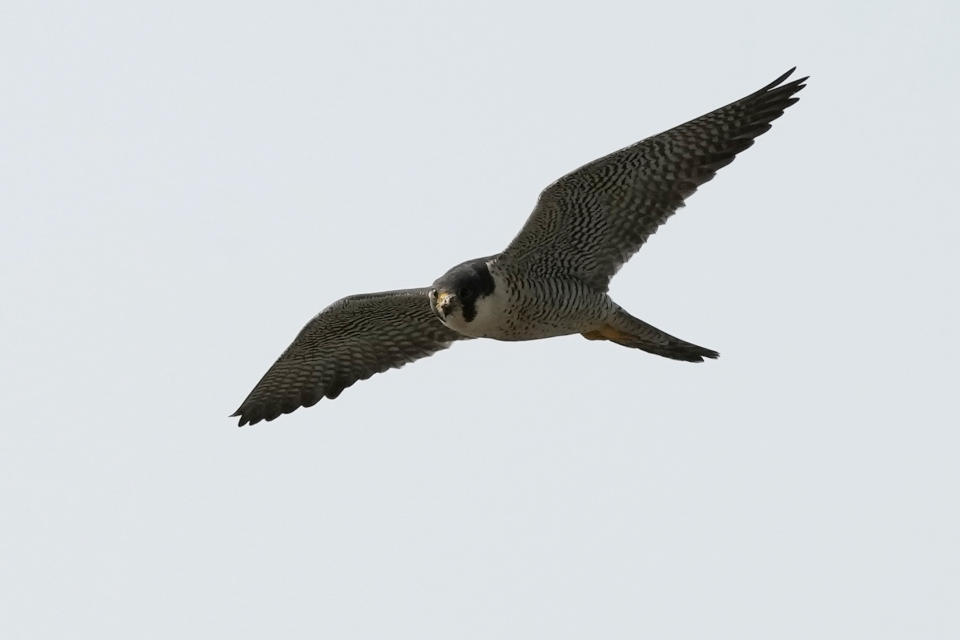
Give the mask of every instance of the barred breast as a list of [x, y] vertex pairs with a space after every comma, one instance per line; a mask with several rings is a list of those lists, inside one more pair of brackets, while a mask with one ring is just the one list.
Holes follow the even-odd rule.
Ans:
[[477, 302], [477, 316], [469, 323], [456, 329], [465, 335], [511, 341], [531, 340], [586, 332], [604, 324], [618, 309], [605, 293], [598, 292], [578, 279], [569, 277], [543, 277], [515, 274], [498, 266], [494, 260], [487, 263], [495, 283], [494, 293]]

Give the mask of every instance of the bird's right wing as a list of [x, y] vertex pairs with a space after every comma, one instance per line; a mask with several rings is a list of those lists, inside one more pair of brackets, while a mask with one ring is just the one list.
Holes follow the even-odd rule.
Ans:
[[254, 388], [232, 417], [239, 417], [239, 426], [272, 420], [283, 413], [289, 413], [301, 406], [310, 407], [324, 397], [336, 398], [344, 388], [373, 375], [433, 354], [466, 337], [445, 326], [432, 311], [427, 288], [357, 295], [344, 298], [330, 305], [308, 323]]

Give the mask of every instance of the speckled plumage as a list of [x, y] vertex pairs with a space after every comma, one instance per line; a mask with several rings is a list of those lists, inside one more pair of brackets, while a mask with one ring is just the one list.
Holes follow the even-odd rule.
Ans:
[[678, 339], [628, 314], [606, 295], [611, 277], [697, 188], [749, 146], [794, 102], [806, 78], [784, 83], [793, 68], [772, 83], [736, 102], [594, 161], [560, 178], [541, 193], [537, 205], [518, 235], [500, 255], [468, 261], [449, 270], [429, 288], [351, 296], [334, 303], [312, 320], [269, 370], [234, 415], [240, 417], [240, 425], [267, 420], [317, 402], [322, 397], [333, 398], [356, 381], [434, 353], [461, 338], [483, 337], [507, 340], [527, 340], [579, 333], [591, 340], [606, 340], [673, 359], [692, 361], [718, 357], [716, 352]]
[[439, 322], [427, 303], [427, 289], [408, 289], [350, 296], [334, 302], [311, 320], [262, 378], [234, 415], [240, 417], [240, 425], [273, 419], [284, 413], [289, 413], [301, 406], [310, 407], [324, 397], [336, 398], [344, 388], [378, 373], [433, 354], [466, 337], [451, 330]]
[[558, 179], [543, 191], [533, 212], [520, 232], [497, 261], [520, 274], [554, 276], [558, 269], [604, 291], [613, 275], [699, 186], [713, 178], [717, 170], [732, 162], [736, 154], [752, 146], [755, 138], [771, 128], [771, 122], [781, 116], [786, 108], [799, 100], [793, 95], [804, 87], [805, 77], [782, 85], [793, 69], [749, 96], [686, 123], [591, 162]]

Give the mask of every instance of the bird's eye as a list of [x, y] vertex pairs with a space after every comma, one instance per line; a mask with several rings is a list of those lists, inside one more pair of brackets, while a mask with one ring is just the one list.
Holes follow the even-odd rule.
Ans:
[[434, 298], [436, 298], [437, 294], [437, 290], [434, 288], [429, 291], [429, 297]]
[[465, 287], [460, 289], [458, 293], [459, 297], [463, 299], [468, 298], [472, 295], [472, 291], [469, 287]]

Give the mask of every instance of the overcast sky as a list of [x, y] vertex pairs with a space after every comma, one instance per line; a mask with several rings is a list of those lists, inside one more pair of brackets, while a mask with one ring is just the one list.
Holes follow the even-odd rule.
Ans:
[[[947, 2], [477, 3], [90, 3], [4, 2], [0, 14], [0, 374], [4, 423], [0, 459], [0, 638], [757, 638], [960, 638], [960, 439], [957, 414], [958, 302], [957, 118], [958, 4]], [[500, 251], [520, 228], [542, 188], [567, 170], [753, 92], [793, 65], [812, 77], [798, 104], [662, 228], [613, 281], [612, 294], [628, 311], [681, 338], [720, 351], [721, 359], [694, 366], [575, 336], [521, 344], [474, 341], [351, 387], [335, 400], [244, 430], [227, 418], [305, 322], [330, 302], [347, 294], [429, 284], [455, 262]]]

